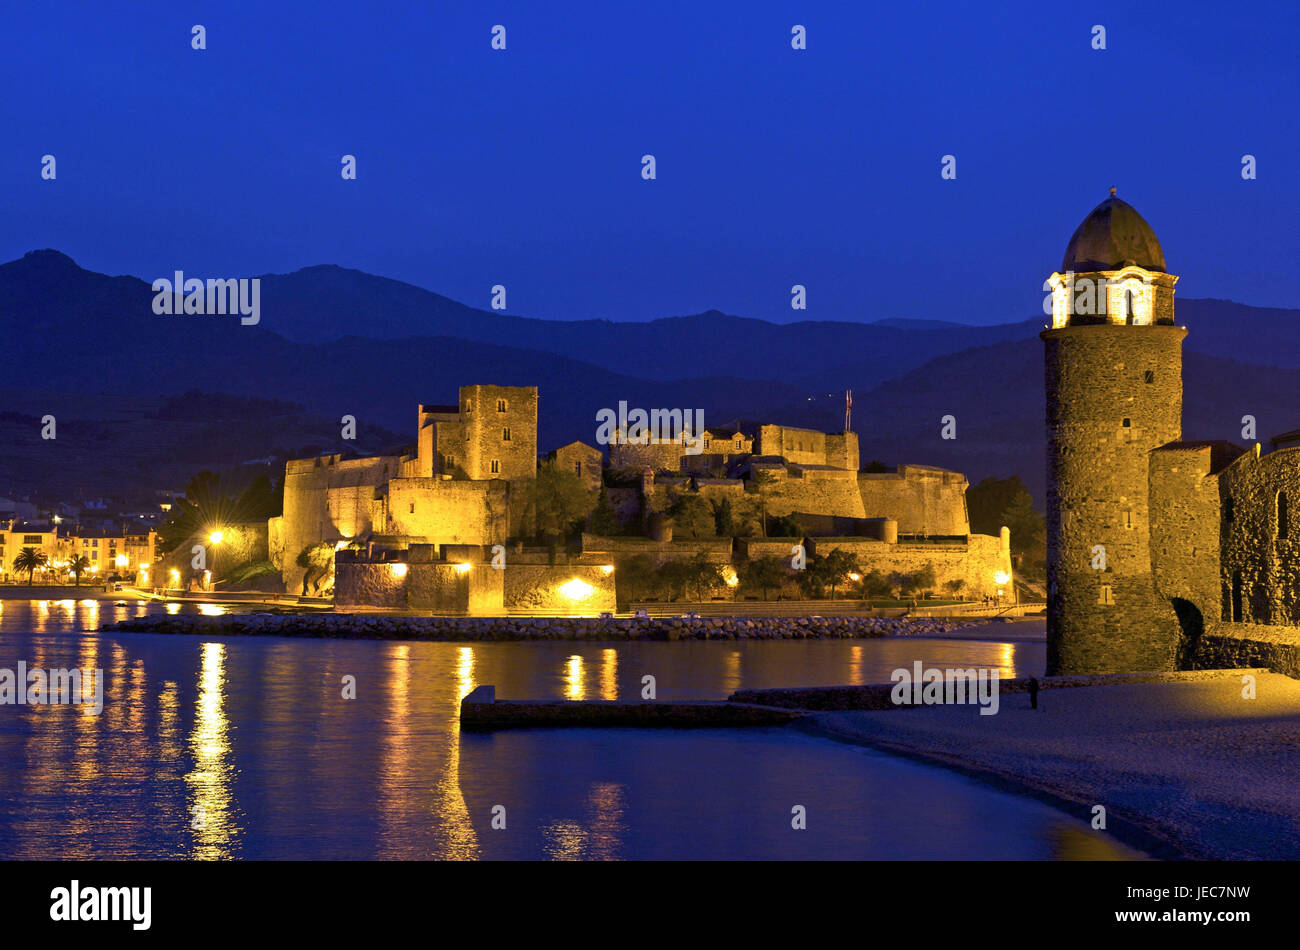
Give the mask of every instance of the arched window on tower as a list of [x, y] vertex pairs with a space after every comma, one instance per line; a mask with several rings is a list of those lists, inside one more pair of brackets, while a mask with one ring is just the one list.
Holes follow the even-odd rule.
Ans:
[[1125, 295], [1125, 301], [1126, 323], [1129, 325], [1134, 325], [1135, 321], [1136, 301], [1134, 293], [1129, 289]]

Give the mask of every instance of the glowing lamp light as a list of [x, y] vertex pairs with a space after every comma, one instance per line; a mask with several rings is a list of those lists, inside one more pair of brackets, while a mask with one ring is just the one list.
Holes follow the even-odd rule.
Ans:
[[454, 568], [458, 574], [466, 574], [472, 570], [472, 564], [468, 563], [457, 563]]
[[173, 583], [179, 583], [180, 573], [178, 569], [173, 568], [169, 571], [169, 575]]
[[607, 576], [612, 574], [615, 569], [613, 565], [605, 565], [601, 567], [602, 573]]
[[212, 544], [217, 545], [221, 544], [224, 539], [224, 532], [220, 530], [215, 530], [209, 536], [209, 540]]
[[847, 575], [852, 581], [856, 582], [861, 580], [862, 575], [856, 572], [851, 572]]
[[583, 601], [589, 598], [595, 589], [590, 585], [577, 578], [573, 578], [559, 587], [560, 593], [568, 599], [572, 601]]
[[1000, 570], [994, 573], [994, 582], [1000, 586], [1006, 585], [1010, 580], [1010, 574]]
[[722, 569], [723, 579], [727, 586], [732, 587], [738, 586], [739, 582], [738, 576], [733, 568], [727, 566]]
[[399, 562], [394, 562], [389, 565], [390, 574], [396, 579], [404, 578], [408, 572], [408, 564]]
[[114, 560], [115, 567], [125, 567], [129, 565], [129, 558], [125, 555], [117, 555]]

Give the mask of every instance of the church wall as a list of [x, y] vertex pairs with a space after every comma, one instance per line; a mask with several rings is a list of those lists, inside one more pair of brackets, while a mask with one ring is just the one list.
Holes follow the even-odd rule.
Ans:
[[[1297, 522], [1297, 505], [1300, 501], [1300, 448], [1291, 448], [1256, 457], [1253, 452], [1247, 452], [1218, 476], [1224, 505], [1220, 619], [1231, 622], [1234, 576], [1240, 574], [1241, 622], [1257, 624], [1300, 625], [1300, 526]], [[1279, 493], [1285, 497], [1287, 531], [1279, 531]]]

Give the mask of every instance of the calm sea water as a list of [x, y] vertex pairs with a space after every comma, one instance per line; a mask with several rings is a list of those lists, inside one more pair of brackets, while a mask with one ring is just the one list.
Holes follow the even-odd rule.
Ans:
[[[102, 668], [105, 676], [105, 704], [100, 716], [69, 706], [0, 706], [0, 856], [7, 858], [756, 859], [1025, 859], [1139, 857], [1056, 810], [932, 767], [789, 730], [539, 730], [460, 735], [457, 702], [477, 684], [494, 684], [499, 698], [617, 699], [637, 696], [645, 673], [656, 676], [659, 698], [721, 698], [741, 687], [887, 682], [891, 671], [919, 659], [930, 665], [997, 666], [1007, 675], [1042, 672], [1043, 644], [925, 640], [758, 642], [456, 644], [99, 634], [98, 624], [163, 608], [105, 603], [4, 601], [0, 603], [0, 668]], [[806, 808], [807, 830], [791, 830], [792, 807]], [[341, 698], [344, 676], [356, 677], [356, 699]], [[505, 829], [492, 828], [495, 806], [504, 806]]]

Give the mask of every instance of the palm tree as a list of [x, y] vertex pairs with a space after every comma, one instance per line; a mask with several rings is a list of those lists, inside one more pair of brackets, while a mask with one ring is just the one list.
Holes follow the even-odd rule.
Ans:
[[15, 558], [13, 564], [15, 570], [21, 572], [26, 570], [29, 574], [29, 587], [33, 584], [35, 570], [46, 565], [49, 559], [46, 554], [30, 547], [24, 547]]
[[69, 571], [75, 575], [75, 586], [79, 586], [80, 577], [82, 572], [90, 568], [91, 562], [89, 558], [83, 554], [79, 554], [72, 557], [68, 564]]

